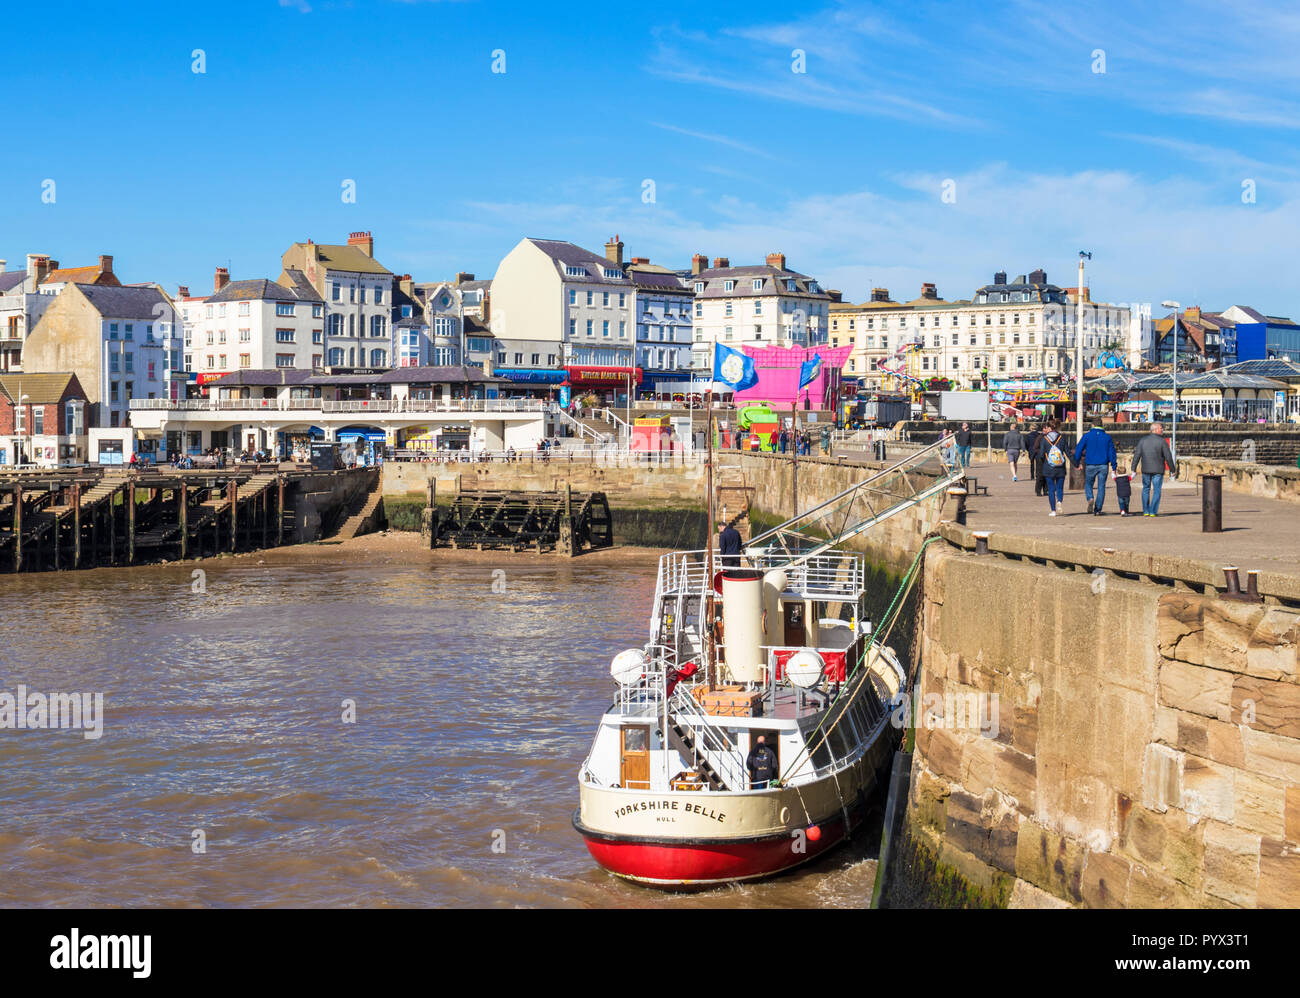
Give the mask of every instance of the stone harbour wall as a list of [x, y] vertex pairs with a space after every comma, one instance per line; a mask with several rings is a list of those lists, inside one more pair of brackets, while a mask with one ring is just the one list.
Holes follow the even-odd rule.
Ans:
[[1227, 602], [1212, 594], [996, 556], [980, 556], [944, 543], [927, 550], [914, 760], [907, 820], [908, 840], [980, 893], [1009, 899], [1011, 906], [1141, 907], [1297, 907], [1300, 899], [1300, 610], [1284, 606]]
[[1300, 503], [1300, 468], [1272, 466], [1238, 461], [1228, 461], [1205, 458], [1185, 458], [1180, 461], [1180, 473], [1194, 481], [1207, 474], [1222, 475], [1224, 491]]

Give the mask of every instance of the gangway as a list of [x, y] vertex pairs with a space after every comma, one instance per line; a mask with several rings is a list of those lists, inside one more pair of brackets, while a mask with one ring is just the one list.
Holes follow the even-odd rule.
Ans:
[[750, 540], [744, 552], [754, 568], [792, 567], [824, 553], [900, 513], [942, 493], [965, 476], [960, 464], [950, 464], [944, 457], [945, 439], [940, 440], [906, 456], [826, 501], [803, 512]]

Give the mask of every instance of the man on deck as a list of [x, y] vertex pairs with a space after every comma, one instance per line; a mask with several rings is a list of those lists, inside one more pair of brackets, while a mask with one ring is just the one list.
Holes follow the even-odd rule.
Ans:
[[765, 744], [765, 736], [760, 734], [757, 739], [746, 760], [748, 770], [750, 774], [752, 789], [766, 789], [771, 781], [777, 778], [777, 760], [775, 752]]
[[742, 550], [742, 539], [740, 533], [729, 523], [719, 524], [719, 551], [724, 569], [740, 568], [740, 558]]

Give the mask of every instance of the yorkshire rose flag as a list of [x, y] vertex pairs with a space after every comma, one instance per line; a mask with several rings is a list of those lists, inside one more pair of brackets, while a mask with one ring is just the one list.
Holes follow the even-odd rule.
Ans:
[[758, 377], [753, 359], [739, 351], [715, 342], [715, 349], [713, 369], [713, 380], [725, 383], [735, 391], [740, 391], [751, 387], [757, 383]]

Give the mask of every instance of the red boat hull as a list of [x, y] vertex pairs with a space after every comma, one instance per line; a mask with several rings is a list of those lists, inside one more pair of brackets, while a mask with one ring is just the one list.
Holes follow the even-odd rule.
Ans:
[[[797, 840], [789, 834], [757, 839], [723, 840], [689, 840], [653, 839], [603, 835], [582, 825], [575, 814], [574, 823], [596, 862], [606, 870], [621, 877], [658, 886], [695, 887], [758, 879], [779, 874], [823, 855], [845, 839], [844, 816], [837, 815], [819, 823], [820, 835], [816, 841], [806, 836], [799, 851], [796, 847]], [[857, 824], [856, 816], [850, 815], [850, 829]]]

